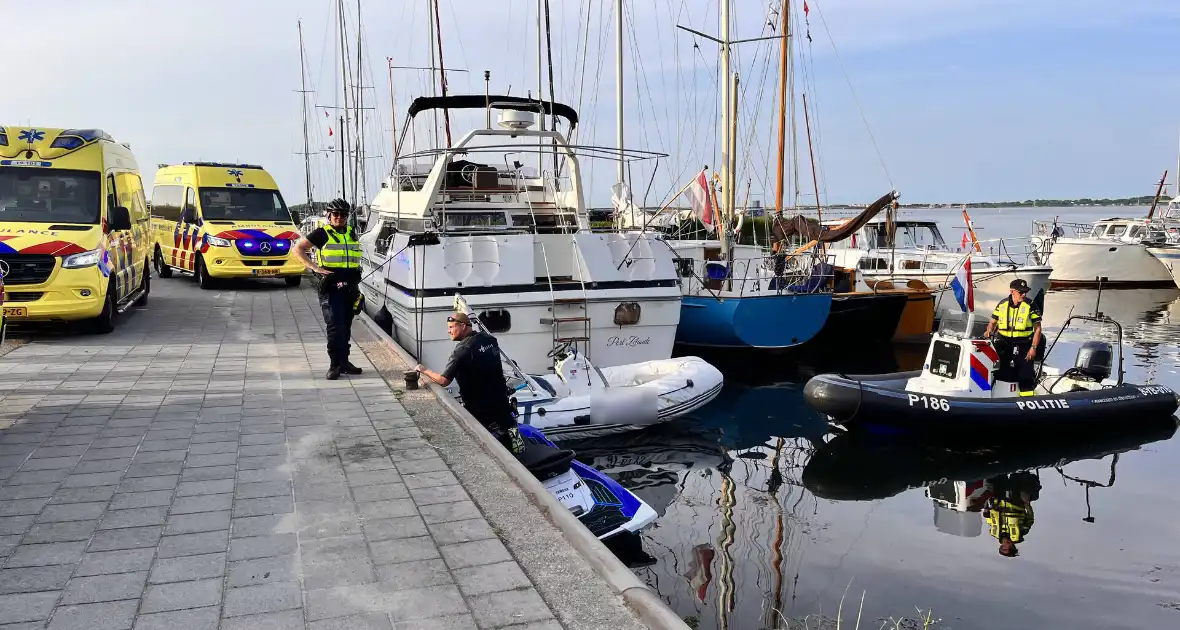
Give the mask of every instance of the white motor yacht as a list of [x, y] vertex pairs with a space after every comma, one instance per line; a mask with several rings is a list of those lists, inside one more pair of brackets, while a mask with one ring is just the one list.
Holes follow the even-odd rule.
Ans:
[[1034, 221], [1031, 239], [1035, 256], [1041, 263], [1053, 266], [1051, 284], [1055, 287], [1095, 286], [1100, 282], [1105, 287], [1122, 287], [1165, 286], [1174, 282], [1166, 263], [1172, 262], [1171, 249], [1164, 250], [1169, 254], [1165, 261], [1149, 252], [1149, 246], [1177, 243], [1180, 229], [1180, 208], [1174, 199], [1156, 218], [1125, 218], [1113, 217], [1086, 224], [1052, 221]]
[[662, 157], [655, 153], [571, 145], [555, 125], [559, 117], [573, 130], [579, 117], [566, 105], [508, 96], [466, 96], [420, 97], [411, 104], [398, 147], [405, 147], [407, 134], [428, 135], [413, 130], [416, 115], [444, 110], [453, 119], [464, 110], [486, 110], [486, 127], [472, 130], [444, 147], [398, 153], [392, 176], [371, 203], [368, 229], [362, 236], [365, 309], [407, 350], [432, 369], [443, 370], [455, 345], [447, 333], [447, 317], [454, 312], [454, 296], [459, 292], [523, 372], [539, 374], [553, 369], [553, 358], [546, 355], [558, 344], [569, 342], [602, 368], [670, 358], [680, 318], [681, 294], [672, 252], [657, 232], [591, 232], [583, 187], [582, 156], [635, 160]]

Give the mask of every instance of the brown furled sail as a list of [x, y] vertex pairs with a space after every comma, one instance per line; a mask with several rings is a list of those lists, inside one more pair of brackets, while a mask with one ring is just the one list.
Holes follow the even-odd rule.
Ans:
[[848, 238], [884, 209], [890, 206], [899, 195], [896, 191], [892, 191], [872, 203], [861, 213], [838, 226], [832, 227], [821, 226], [818, 220], [800, 215], [787, 219], [776, 216], [771, 217], [773, 241], [779, 242], [788, 240], [791, 236], [800, 235], [806, 241], [821, 241], [826, 243], [837, 242]]

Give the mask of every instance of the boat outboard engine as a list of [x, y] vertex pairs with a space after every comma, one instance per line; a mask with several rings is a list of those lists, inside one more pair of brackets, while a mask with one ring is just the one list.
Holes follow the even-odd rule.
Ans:
[[1095, 382], [1100, 382], [1111, 376], [1114, 353], [1112, 344], [1104, 341], [1091, 340], [1084, 343], [1078, 352], [1072, 372], [1076, 375]]

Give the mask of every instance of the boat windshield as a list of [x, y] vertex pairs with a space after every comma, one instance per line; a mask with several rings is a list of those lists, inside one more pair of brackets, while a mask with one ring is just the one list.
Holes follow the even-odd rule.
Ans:
[[85, 224], [95, 225], [99, 222], [101, 207], [101, 185], [100, 174], [96, 172], [46, 168], [0, 167], [0, 222]]
[[200, 191], [202, 217], [207, 220], [292, 222], [292, 218], [279, 191], [275, 190], [231, 188], [214, 188], [202, 187]]
[[[901, 248], [946, 250], [946, 244], [935, 223], [931, 222], [897, 222], [895, 229], [896, 248]], [[864, 226], [866, 241], [865, 246], [869, 248], [887, 248], [895, 246], [890, 239], [883, 223], [877, 223]]]

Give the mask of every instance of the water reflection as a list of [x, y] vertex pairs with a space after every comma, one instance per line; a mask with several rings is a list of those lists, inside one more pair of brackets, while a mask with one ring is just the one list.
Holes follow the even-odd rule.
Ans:
[[[964, 450], [894, 442], [869, 442], [847, 434], [822, 440], [823, 424], [808, 415], [793, 415], [792, 388], [732, 388], [722, 409], [699, 420], [671, 424], [653, 431], [566, 444], [644, 498], [662, 517], [623, 554], [636, 572], [695, 627], [774, 629], [819, 624], [818, 611], [833, 612], [829, 597], [846, 586], [833, 575], [823, 578], [822, 565], [805, 570], [817, 545], [831, 544], [829, 530], [835, 523], [826, 499], [844, 502], [876, 501], [919, 490], [933, 516], [926, 526], [933, 535], [976, 539], [974, 552], [1019, 559], [1027, 546], [1054, 540], [1053, 525], [1036, 522], [1043, 493], [1057, 493], [1061, 482], [1087, 489], [1084, 517], [1080, 500], [1074, 509], [1088, 523], [1110, 516], [1108, 512], [1091, 513], [1088, 490], [1113, 487], [1120, 454], [1172, 437], [1176, 430], [1176, 419], [1123, 426], [1116, 434], [1064, 436], [1050, 445], [1019, 444]], [[1110, 468], [1109, 475], [1086, 475], [1070, 468], [1081, 460], [1101, 460]], [[1048, 485], [1045, 474], [1060, 480]], [[953, 627], [974, 627], [959, 621]], [[980, 539], [992, 542], [980, 548]]]
[[[1030, 627], [1111, 628], [1168, 627], [1180, 608], [1180, 552], [1172, 543], [1180, 533], [1180, 502], [1170, 486], [1179, 471], [1175, 421], [1119, 427], [1115, 434], [1062, 434], [1046, 444], [1019, 443], [955, 450], [827, 436], [827, 423], [802, 403], [801, 388], [808, 377], [821, 372], [879, 373], [919, 368], [925, 347], [850, 345], [803, 349], [773, 357], [741, 355], [704, 356], [726, 373], [726, 387], [716, 401], [690, 418], [650, 431], [567, 444], [638, 494], [662, 515], [659, 520], [619, 554], [694, 628], [757, 629], [835, 627], [836, 610], [847, 589], [843, 620], [851, 628], [862, 591], [866, 592], [864, 628], [932, 607], [953, 628]], [[1099, 308], [1125, 326], [1128, 381], [1180, 386], [1174, 374], [1180, 337], [1180, 290], [1103, 291]], [[1097, 290], [1053, 291], [1046, 298], [1045, 324], [1051, 338], [1069, 315], [1093, 312]], [[1082, 327], [1065, 333], [1049, 363], [1068, 366], [1080, 342], [1096, 337], [1096, 331]]]
[[[1042, 493], [1041, 470], [1055, 471], [1062, 479], [1083, 485], [1086, 490], [1086, 522], [1094, 523], [1088, 492], [1093, 488], [1114, 486], [1119, 454], [1172, 437], [1176, 430], [1175, 417], [1161, 421], [1124, 425], [1119, 431], [1098, 437], [1083, 435], [1066, 436], [1052, 445], [1014, 445], [967, 451], [900, 443], [871, 443], [851, 435], [838, 436], [815, 453], [801, 475], [805, 487], [818, 497], [840, 500], [878, 500], [921, 486], [934, 506], [933, 525], [941, 533], [964, 537], [978, 537], [986, 524], [989, 535], [998, 543], [998, 554], [1008, 557], [1019, 556], [1018, 545], [1024, 543], [1035, 522], [1034, 504]], [[1063, 469], [1073, 461], [1111, 457], [1109, 480], [1102, 482], [1069, 475]]]

